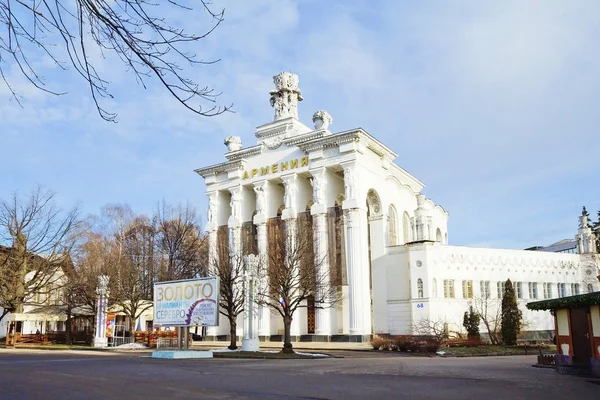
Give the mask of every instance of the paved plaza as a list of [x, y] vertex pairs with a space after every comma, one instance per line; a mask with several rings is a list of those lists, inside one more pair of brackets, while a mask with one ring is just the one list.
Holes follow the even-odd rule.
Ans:
[[409, 357], [396, 353], [380, 353], [353, 351], [333, 352], [343, 358], [288, 360], [211, 359], [207, 360], [160, 360], [148, 358], [149, 353], [127, 353], [80, 351], [7, 350], [0, 350], [0, 384], [3, 389], [3, 400], [30, 399], [152, 399], [160, 398], [177, 399], [383, 399], [565, 399], [599, 399], [600, 386], [585, 378], [561, 375], [552, 370], [530, 367], [535, 361], [535, 356], [486, 357], [469, 358]]

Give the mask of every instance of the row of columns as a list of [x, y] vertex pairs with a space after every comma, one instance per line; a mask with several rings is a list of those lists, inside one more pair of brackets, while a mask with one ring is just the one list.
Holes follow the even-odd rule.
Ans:
[[[368, 245], [368, 227], [360, 221], [366, 221], [366, 213], [363, 202], [357, 201], [354, 165], [345, 165], [344, 170], [345, 199], [342, 205], [345, 219], [346, 261], [348, 284], [349, 333], [353, 335], [369, 334], [371, 330], [371, 304]], [[317, 290], [322, 294], [330, 281], [330, 269], [328, 251], [327, 207], [325, 202], [326, 170], [324, 167], [312, 171], [313, 203], [310, 211], [313, 219], [313, 234], [317, 281], [323, 283]], [[268, 194], [268, 185], [266, 180], [253, 184], [256, 195], [256, 212], [253, 221], [257, 229], [257, 254], [261, 263], [268, 263], [268, 250], [266, 198]], [[241, 213], [242, 187], [239, 185], [229, 189], [231, 196], [231, 215], [228, 221], [231, 253], [239, 256], [242, 252], [242, 228]], [[298, 178], [296, 174], [281, 176], [285, 187], [284, 200], [284, 208], [282, 214], [286, 232], [294, 237], [297, 227], [296, 195]], [[208, 229], [209, 237], [209, 250], [211, 269], [218, 258], [218, 244], [216, 216], [217, 192], [209, 193]], [[315, 335], [330, 335], [338, 332], [332, 332], [332, 310], [328, 307], [323, 308], [315, 303]], [[269, 336], [271, 332], [270, 317], [270, 310], [262, 305], [258, 312], [258, 331], [260, 336]], [[292, 324], [292, 332], [296, 331], [300, 322], [297, 316]], [[286, 239], [286, 245], [294, 245]], [[267, 264], [260, 267], [266, 268]]]

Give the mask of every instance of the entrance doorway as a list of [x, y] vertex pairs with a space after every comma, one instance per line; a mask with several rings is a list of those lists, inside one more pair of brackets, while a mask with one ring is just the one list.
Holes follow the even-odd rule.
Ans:
[[589, 364], [592, 353], [590, 338], [589, 309], [585, 308], [576, 308], [570, 310], [570, 316], [571, 332], [573, 343], [573, 349], [574, 355], [573, 359], [574, 363], [583, 364]]

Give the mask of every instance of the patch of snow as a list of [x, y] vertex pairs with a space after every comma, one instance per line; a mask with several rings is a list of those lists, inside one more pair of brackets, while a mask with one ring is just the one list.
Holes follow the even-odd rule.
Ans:
[[115, 348], [124, 349], [146, 349], [147, 347], [147, 346], [141, 343], [130, 343], [128, 344], [123, 344], [115, 347]]
[[446, 352], [444, 351], [437, 351], [436, 354], [442, 356], [446, 354]]
[[296, 354], [305, 356], [318, 357], [329, 357], [329, 356], [325, 354], [315, 353], [310, 353], [296, 352]]
[[216, 352], [237, 352], [241, 351], [241, 348], [236, 348], [238, 349], [233, 350], [226, 348], [223, 348], [219, 349], [214, 349], [209, 351]]

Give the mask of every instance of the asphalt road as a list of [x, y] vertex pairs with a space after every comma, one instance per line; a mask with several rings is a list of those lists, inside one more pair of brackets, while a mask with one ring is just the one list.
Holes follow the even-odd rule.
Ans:
[[224, 399], [278, 399], [285, 400], [308, 399], [512, 399], [541, 399], [546, 400], [571, 398], [580, 400], [600, 398], [600, 386], [584, 378], [561, 375], [552, 370], [530, 367], [535, 361], [535, 356], [489, 357], [479, 358], [431, 358], [409, 357], [375, 353], [346, 353], [346, 358], [303, 360], [250, 360], [228, 359], [190, 360], [156, 360], [133, 353], [15, 350], [0, 350], [0, 400], [25, 399]]

